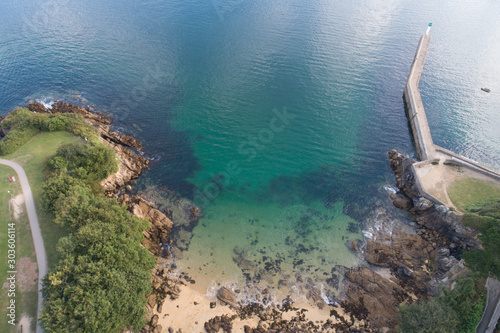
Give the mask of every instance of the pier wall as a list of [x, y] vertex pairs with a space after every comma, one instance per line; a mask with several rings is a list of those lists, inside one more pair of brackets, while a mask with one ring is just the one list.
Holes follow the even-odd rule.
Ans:
[[452, 163], [467, 168], [474, 170], [484, 175], [489, 177], [493, 180], [496, 180], [500, 182], [500, 173], [495, 170], [485, 166], [473, 160], [467, 158], [463, 156], [446, 149], [439, 146], [435, 145], [435, 149], [436, 153], [442, 156], [446, 157], [444, 163]]

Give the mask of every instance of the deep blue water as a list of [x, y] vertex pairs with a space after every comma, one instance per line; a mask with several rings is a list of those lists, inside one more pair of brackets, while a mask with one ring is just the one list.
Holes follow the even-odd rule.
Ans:
[[[163, 185], [203, 207], [204, 216], [197, 227], [189, 231], [194, 240], [183, 258], [186, 267], [209, 261], [200, 247], [212, 247], [227, 262], [226, 275], [239, 272], [231, 259], [234, 246], [249, 246], [249, 258], [267, 246], [290, 262], [301, 254], [289, 250], [303, 244], [315, 244], [318, 248], [308, 257], [329, 257], [328, 265], [355, 263], [356, 258], [344, 247], [344, 241], [361, 238], [359, 231], [346, 231], [347, 224], [363, 222], [363, 215], [384, 192], [379, 188], [394, 181], [385, 154], [393, 147], [408, 155], [415, 155], [404, 112], [402, 92], [419, 37], [433, 21], [431, 44], [420, 85], [422, 96], [435, 143], [493, 167], [500, 168], [500, 3], [496, 1], [362, 1], [354, 3], [336, 0], [248, 1], [119, 1], [0, 1], [0, 110], [13, 109], [31, 99], [53, 99], [81, 95], [92, 107], [114, 115], [116, 128], [145, 142], [145, 153], [153, 162], [136, 187], [142, 191]], [[214, 268], [224, 264], [213, 261], [209, 279], [218, 279]], [[479, 90], [482, 86], [491, 88], [490, 95]], [[296, 240], [291, 245], [286, 236]]]

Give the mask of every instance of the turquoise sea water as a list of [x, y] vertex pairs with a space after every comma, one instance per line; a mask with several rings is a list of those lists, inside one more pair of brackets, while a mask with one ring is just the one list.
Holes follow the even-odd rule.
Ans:
[[[280, 280], [293, 280], [297, 273], [335, 289], [331, 279], [335, 265], [351, 266], [358, 260], [345, 243], [362, 238], [360, 228], [368, 211], [387, 194], [380, 188], [394, 182], [385, 154], [393, 147], [410, 156], [415, 154], [408, 130], [402, 99], [403, 88], [419, 37], [433, 21], [431, 44], [420, 87], [435, 143], [493, 167], [500, 168], [500, 22], [500, 4], [495, 1], [423, 1], [362, 1], [355, 4], [335, 0], [310, 2], [302, 0], [257, 2], [244, 0], [222, 1], [55, 1], [0, 1], [0, 110], [11, 109], [33, 99], [71, 98], [80, 94], [94, 108], [113, 114], [116, 129], [141, 139], [145, 146], [145, 155], [152, 159], [151, 167], [135, 186], [141, 193], [165, 186], [179, 197], [191, 199], [204, 210], [198, 225], [185, 226], [176, 232], [191, 243], [177, 244], [184, 251], [177, 265], [195, 277], [203, 288], [214, 282], [233, 282], [277, 286]], [[482, 86], [492, 89], [490, 95], [479, 90]], [[171, 196], [163, 207], [173, 205]]]

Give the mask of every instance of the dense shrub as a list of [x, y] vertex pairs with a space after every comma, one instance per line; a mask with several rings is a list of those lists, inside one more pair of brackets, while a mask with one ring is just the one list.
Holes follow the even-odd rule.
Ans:
[[459, 280], [455, 288], [451, 291], [444, 290], [444, 295], [438, 298], [438, 302], [451, 307], [459, 319], [459, 324], [457, 328], [457, 332], [475, 332], [476, 327], [480, 320], [484, 311], [486, 300], [485, 280], [474, 275], [470, 276], [470, 277]]
[[63, 172], [54, 173], [45, 183], [43, 187], [44, 194], [43, 199], [44, 208], [48, 210], [53, 210], [54, 205], [57, 200], [61, 197], [66, 196], [69, 191], [74, 189], [75, 186], [82, 187], [86, 187], [90, 192], [90, 187], [85, 180], [78, 178], [73, 177], [65, 171], [61, 171]]
[[409, 305], [404, 305], [399, 308], [399, 332], [404, 333], [452, 333], [457, 332], [457, 328], [459, 323], [458, 317], [451, 307], [433, 300], [429, 302], [414, 303]]
[[115, 155], [112, 148], [108, 147], [101, 143], [95, 145], [91, 144], [72, 143], [63, 145], [59, 147], [55, 155], [48, 162], [48, 166], [51, 171], [66, 171], [79, 178], [95, 181], [103, 179], [118, 170]]
[[[150, 290], [149, 280], [151, 273], [151, 260], [146, 260], [142, 263], [133, 261], [136, 265], [132, 270], [115, 269], [105, 260], [95, 260], [86, 255], [67, 256], [54, 268], [46, 275], [43, 281], [43, 307], [40, 319], [45, 332], [103, 332], [118, 332], [127, 327], [131, 326], [138, 329], [144, 324], [145, 311], [145, 296]], [[146, 254], [143, 259], [153, 259], [150, 255]]]
[[24, 144], [39, 132], [37, 129], [31, 128], [18, 128], [20, 129], [10, 131], [8, 135], [0, 141], [0, 155], [6, 155], [15, 152], [18, 148]]

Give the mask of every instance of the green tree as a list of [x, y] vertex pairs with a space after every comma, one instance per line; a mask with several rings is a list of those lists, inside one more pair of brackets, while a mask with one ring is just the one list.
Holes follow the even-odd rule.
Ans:
[[101, 143], [95, 145], [79, 143], [71, 143], [60, 146], [55, 155], [48, 162], [49, 169], [53, 171], [67, 171], [74, 176], [80, 178], [85, 178], [92, 182], [101, 180], [118, 170], [116, 159], [113, 149]]
[[116, 159], [113, 149], [103, 144], [92, 146], [87, 146], [89, 147], [86, 153], [86, 157], [84, 167], [89, 174], [93, 175], [94, 179], [100, 180], [105, 178], [118, 170]]

